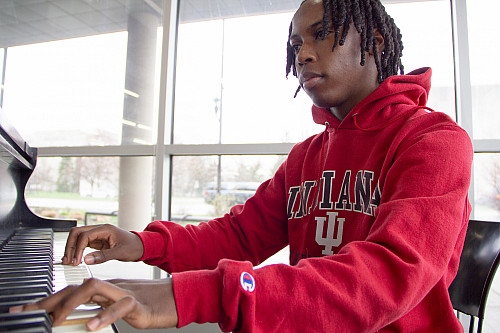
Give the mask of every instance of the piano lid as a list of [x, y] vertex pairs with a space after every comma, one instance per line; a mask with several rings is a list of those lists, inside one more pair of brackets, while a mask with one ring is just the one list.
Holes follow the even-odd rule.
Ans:
[[18, 132], [12, 125], [0, 109], [0, 159], [9, 164], [16, 161], [23, 164], [26, 168], [32, 169], [35, 167], [36, 161], [36, 149], [30, 147], [26, 141], [21, 136]]

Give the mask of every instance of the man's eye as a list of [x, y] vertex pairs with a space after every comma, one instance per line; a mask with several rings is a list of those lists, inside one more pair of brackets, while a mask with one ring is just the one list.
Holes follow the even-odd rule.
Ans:
[[299, 44], [294, 44], [296, 45], [292, 45], [292, 48], [296, 54], [297, 53], [300, 51], [301, 45]]
[[325, 39], [326, 37], [331, 31], [319, 30], [320, 31], [316, 32], [315, 38], [318, 39]]

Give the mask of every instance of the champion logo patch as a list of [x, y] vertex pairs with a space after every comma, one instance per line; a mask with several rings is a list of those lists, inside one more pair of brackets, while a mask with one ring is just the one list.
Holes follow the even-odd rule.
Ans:
[[240, 276], [240, 282], [242, 289], [249, 292], [253, 292], [255, 288], [255, 281], [253, 277], [253, 276], [246, 272], [243, 272]]

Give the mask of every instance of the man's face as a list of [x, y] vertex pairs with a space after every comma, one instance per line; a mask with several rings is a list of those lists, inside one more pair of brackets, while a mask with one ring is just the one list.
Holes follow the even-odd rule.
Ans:
[[[295, 63], [300, 84], [316, 106], [330, 109], [336, 117], [342, 120], [354, 106], [373, 91], [378, 86], [377, 77], [377, 71], [373, 55], [366, 54], [366, 62], [365, 66], [360, 66], [361, 54], [361, 37], [352, 24], [346, 37], [344, 45], [335, 47], [334, 53], [332, 49], [335, 39], [333, 29], [323, 32], [323, 18], [324, 8], [321, 0], [307, 0], [298, 10], [295, 14], [292, 21], [292, 30], [289, 43], [295, 49]], [[320, 38], [326, 33], [326, 38]]]

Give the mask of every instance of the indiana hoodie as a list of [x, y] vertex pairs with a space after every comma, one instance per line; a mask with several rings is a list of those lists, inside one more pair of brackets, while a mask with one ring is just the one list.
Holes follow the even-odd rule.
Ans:
[[[243, 205], [234, 206], [225, 216], [194, 226], [183, 227], [171, 222], [155, 221], [139, 234], [144, 244], [144, 261], [173, 273], [173, 285], [179, 320], [178, 328], [191, 323], [217, 322], [223, 331], [257, 332], [459, 332], [463, 329], [454, 315], [447, 289], [456, 275], [470, 212], [468, 196], [473, 150], [468, 134], [445, 114], [431, 111], [425, 106], [430, 87], [431, 69], [424, 68], [409, 74], [389, 77], [376, 90], [355, 106], [341, 123], [327, 110], [312, 106], [312, 114], [315, 122], [325, 125], [325, 131], [295, 145], [274, 176], [259, 187], [254, 196]], [[254, 269], [261, 262], [287, 245], [290, 250], [290, 265], [276, 264]]]

